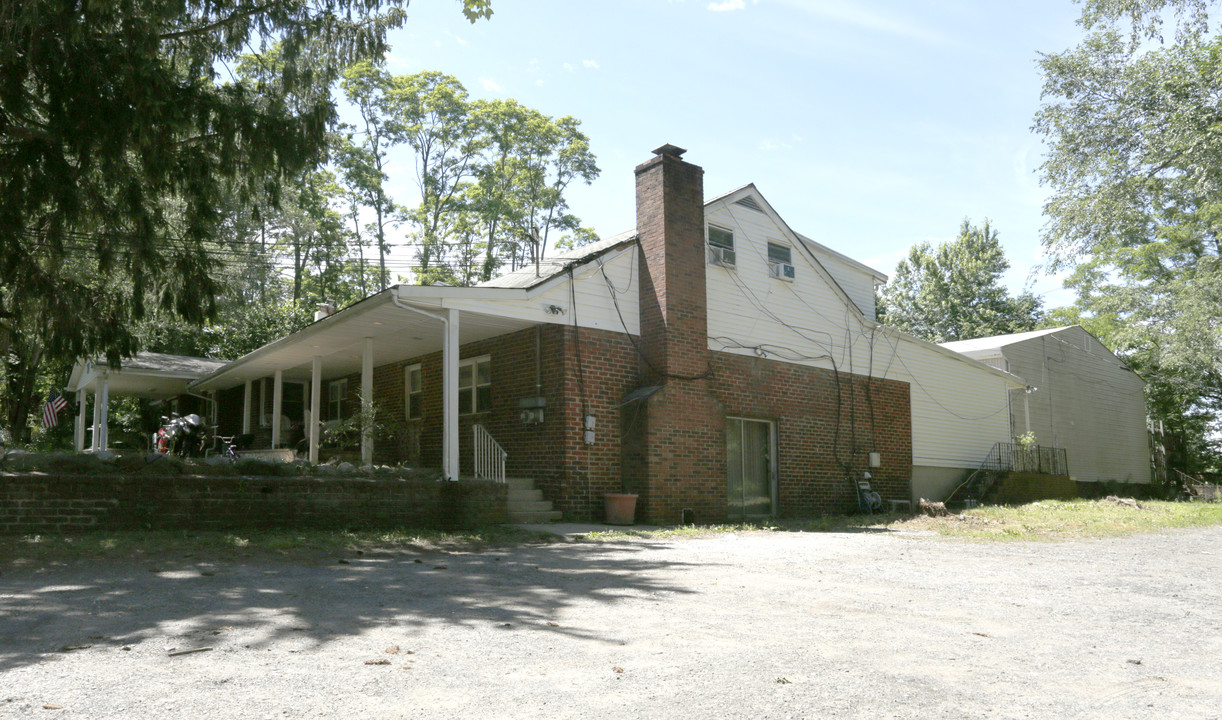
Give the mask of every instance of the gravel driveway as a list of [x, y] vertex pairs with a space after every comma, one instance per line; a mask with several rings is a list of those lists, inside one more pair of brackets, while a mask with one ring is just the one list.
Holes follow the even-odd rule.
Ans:
[[0, 718], [492, 718], [1222, 718], [1222, 528], [1062, 544], [980, 544], [892, 534], [740, 533], [691, 539], [561, 543], [469, 553], [370, 554], [293, 563], [278, 560], [117, 562], [7, 571], [0, 577]]

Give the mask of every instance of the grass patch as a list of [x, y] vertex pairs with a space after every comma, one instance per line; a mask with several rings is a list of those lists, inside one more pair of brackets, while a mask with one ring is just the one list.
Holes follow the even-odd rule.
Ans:
[[842, 516], [822, 516], [810, 519], [778, 519], [766, 521], [704, 525], [677, 526], [654, 529], [639, 529], [629, 528], [589, 533], [582, 537], [593, 541], [616, 540], [631, 538], [656, 539], [671, 539], [707, 537], [719, 534], [747, 532], [842, 532], [885, 531], [908, 517], [894, 514], [878, 514], [871, 516], [864, 515]]
[[410, 529], [358, 531], [276, 530], [243, 532], [139, 531], [92, 532], [67, 535], [0, 536], [0, 564], [14, 567], [43, 565], [52, 562], [178, 558], [225, 561], [253, 558], [281, 558], [293, 560], [308, 560], [315, 556], [399, 551], [428, 552], [476, 552], [496, 547], [558, 541], [558, 536], [506, 526], [496, 526], [478, 530], [449, 532]]
[[1046, 500], [1019, 506], [996, 506], [976, 508], [960, 515], [940, 518], [915, 517], [905, 521], [895, 529], [928, 530], [943, 536], [993, 541], [1025, 540], [1052, 541], [1085, 538], [1111, 537], [1184, 528], [1222, 525], [1222, 504], [1156, 501], [1140, 501], [1140, 508], [1103, 500]]
[[1051, 541], [1118, 536], [1183, 528], [1222, 525], [1222, 504], [1154, 501], [1141, 501], [1139, 508], [1102, 500], [1048, 500], [1019, 506], [988, 506], [941, 518], [890, 514], [819, 517], [805, 520], [778, 520], [769, 522], [677, 527], [654, 530], [628, 529], [593, 533], [586, 536], [588, 540], [601, 541], [631, 538], [664, 539], [705, 537], [723, 533], [750, 532], [895, 532], [935, 534], [940, 536], [983, 541]]

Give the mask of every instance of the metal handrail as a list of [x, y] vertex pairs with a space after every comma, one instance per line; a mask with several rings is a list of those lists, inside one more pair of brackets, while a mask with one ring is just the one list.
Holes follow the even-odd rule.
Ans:
[[982, 470], [991, 470], [997, 472], [1022, 472], [1059, 475], [1069, 475], [1066, 448], [1032, 445], [1027, 447], [1017, 443], [997, 442], [984, 463], [980, 466]]
[[506, 482], [506, 473], [505, 469], [507, 453], [492, 436], [482, 424], [473, 424], [474, 440], [474, 473], [476, 478], [502, 483]]
[[984, 497], [1002, 474], [1011, 472], [1068, 475], [1067, 449], [1063, 448], [1032, 445], [1027, 446], [1017, 443], [997, 442], [993, 447], [978, 469], [974, 471], [947, 496], [946, 502], [953, 502], [960, 492], [965, 490], [970, 494], [974, 494], [978, 499]]

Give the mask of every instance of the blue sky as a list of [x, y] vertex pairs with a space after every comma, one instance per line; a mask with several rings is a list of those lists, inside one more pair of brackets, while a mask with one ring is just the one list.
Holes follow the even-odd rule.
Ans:
[[[457, 0], [412, 0], [407, 26], [392, 34], [388, 70], [399, 75], [432, 68], [458, 77], [473, 97], [512, 98], [553, 116], [571, 115], [581, 120], [603, 172], [597, 181], [569, 192], [571, 207], [587, 226], [606, 236], [634, 226], [633, 167], [666, 142], [688, 148], [687, 159], [704, 167], [707, 198], [753, 181], [792, 228], [887, 273], [915, 242], [950, 240], [964, 217], [993, 220], [1013, 266], [1005, 281], [1017, 291], [1040, 260], [1039, 241], [1045, 192], [1035, 174], [1042, 155], [1041, 141], [1029, 130], [1041, 91], [1037, 54], [1071, 47], [1082, 34], [1074, 22], [1079, 7], [1068, 0], [1003, 3], [956, 0], [627, 0], [600, 2], [493, 0], [494, 17], [471, 25], [462, 17]], [[404, 153], [389, 167], [391, 194], [401, 202], [412, 202], [414, 183], [410, 155]], [[1038, 275], [1035, 286], [1052, 307], [1073, 301], [1056, 278]]]

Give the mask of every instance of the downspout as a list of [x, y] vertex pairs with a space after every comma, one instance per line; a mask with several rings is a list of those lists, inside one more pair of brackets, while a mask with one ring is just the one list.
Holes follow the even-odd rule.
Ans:
[[[443, 471], [446, 480], [459, 481], [459, 465], [457, 461], [451, 463], [451, 458], [457, 458], [458, 436], [449, 437], [450, 418], [446, 417], [446, 410], [452, 402], [456, 403], [457, 398], [449, 399], [446, 384], [444, 379], [447, 371], [445, 349], [450, 330], [450, 318], [443, 312], [436, 312], [423, 308], [414, 307], [401, 302], [397, 292], [391, 292], [392, 303], [398, 308], [429, 317], [442, 322], [443, 326], [443, 390], [442, 394], [443, 410]], [[454, 444], [453, 453], [445, 441], [447, 438]], [[455, 406], [454, 413], [458, 412]]]
[[542, 325], [536, 325], [536, 348], [535, 377], [536, 397], [542, 396], [541, 373], [541, 358], [542, 336]]

